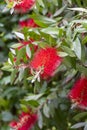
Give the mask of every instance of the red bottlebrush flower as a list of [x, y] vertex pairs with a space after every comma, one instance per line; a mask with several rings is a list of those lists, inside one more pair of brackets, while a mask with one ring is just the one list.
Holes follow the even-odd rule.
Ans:
[[9, 126], [13, 128], [17, 126], [17, 122], [15, 121], [12, 121], [12, 123], [11, 121], [9, 125], [11, 125]]
[[28, 20], [19, 21], [20, 28], [21, 27], [27, 27], [31, 28], [34, 27], [32, 28], [38, 27], [38, 26], [33, 19], [26, 19]]
[[23, 113], [19, 116], [19, 120], [17, 121], [13, 121], [9, 124], [11, 128], [15, 129], [16, 130], [30, 130], [37, 120], [38, 118], [37, 114], [33, 113], [30, 111], [28, 112], [21, 112]]
[[38, 72], [42, 67], [41, 73], [40, 73], [42, 78], [45, 79], [46, 79], [54, 75], [54, 72], [60, 64], [62, 59], [60, 59], [62, 58], [58, 56], [57, 51], [55, 48], [51, 47], [48, 47], [44, 49], [39, 49], [41, 50], [37, 51], [32, 60], [30, 64], [31, 68], [32, 69], [33, 69]]
[[15, 2], [14, 9], [18, 11], [19, 12], [24, 13], [31, 9], [35, 3], [36, 0], [8, 0], [11, 2]]
[[85, 109], [87, 109], [87, 78], [82, 78], [80, 79], [76, 82], [74, 86], [71, 90], [68, 95], [72, 102], [74, 102], [76, 105], [77, 106], [80, 108]]

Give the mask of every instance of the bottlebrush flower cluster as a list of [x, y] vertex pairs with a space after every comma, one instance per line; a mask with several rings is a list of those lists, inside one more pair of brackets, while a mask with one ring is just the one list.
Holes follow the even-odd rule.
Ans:
[[[54, 75], [57, 68], [61, 64], [62, 60], [62, 58], [58, 55], [57, 50], [56, 48], [52, 47], [46, 47], [43, 49], [44, 48], [37, 49], [39, 48], [31, 43], [34, 41], [32, 38], [29, 38], [28, 41], [20, 41], [21, 43], [21, 45], [17, 48], [19, 52], [23, 47], [24, 47], [28, 45], [31, 45], [30, 48], [31, 51], [33, 48], [35, 55], [34, 53], [33, 59], [31, 56], [31, 60], [27, 55], [25, 51], [25, 56], [28, 58], [26, 59], [30, 61], [29, 62], [28, 69], [30, 66], [30, 70], [34, 70], [36, 72], [40, 71], [40, 75], [42, 79], [47, 79], [53, 76]], [[34, 113], [30, 110], [27, 112], [22, 112], [20, 116], [19, 114], [19, 118], [18, 121], [13, 121], [9, 124], [12, 129], [17, 130], [29, 130], [33, 127], [35, 123], [38, 119], [38, 117], [36, 113]], [[36, 0], [10, 0], [10, 2], [14, 2], [16, 3], [14, 7], [14, 9], [18, 11], [18, 12], [22, 12], [24, 13], [30, 9], [31, 9], [34, 4]], [[39, 27], [35, 22], [33, 19], [26, 19], [28, 20], [21, 21], [20, 20], [19, 25], [21, 28], [25, 27], [34, 28]], [[22, 65], [18, 65], [17, 68], [21, 67], [21, 66], [26, 68], [26, 64], [21, 64]], [[17, 60], [15, 56], [14, 58], [14, 64], [15, 62], [15, 65]], [[20, 59], [20, 63], [21, 63], [22, 58], [21, 56]], [[24, 62], [23, 60], [22, 63]]]
[[36, 71], [38, 72], [42, 67], [41, 73], [40, 73], [42, 78], [45, 79], [46, 79], [54, 75], [54, 72], [61, 63], [62, 60], [61, 57], [58, 56], [57, 51], [55, 48], [51, 47], [46, 47], [45, 49], [41, 49], [36, 52], [30, 64], [31, 68]]
[[17, 121], [13, 121], [9, 123], [11, 124], [9, 124], [11, 128], [13, 128], [15, 130], [30, 130], [34, 124], [35, 124], [38, 119], [38, 117], [36, 113], [33, 113], [31, 110], [27, 112], [22, 112], [20, 116], [19, 115], [19, 120]]
[[19, 21], [19, 26], [23, 28], [24, 27], [30, 27], [28, 28], [34, 27], [32, 28], [38, 27], [38, 26], [33, 19], [29, 18], [31, 19], [23, 20], [24, 21]]
[[10, 2], [14, 2], [14, 9], [18, 11], [19, 12], [24, 13], [31, 9], [35, 3], [36, 0], [9, 0]]
[[79, 108], [86, 109], [87, 109], [87, 78], [82, 78], [78, 80], [77, 80], [73, 88], [70, 90], [69, 95], [68, 95], [72, 102], [73, 103], [75, 103], [77, 107], [78, 105]]

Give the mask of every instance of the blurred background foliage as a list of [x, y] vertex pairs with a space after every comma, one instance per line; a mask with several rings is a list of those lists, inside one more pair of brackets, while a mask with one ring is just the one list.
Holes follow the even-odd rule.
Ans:
[[[0, 3], [0, 66], [2, 69], [0, 70], [0, 130], [9, 130], [8, 122], [16, 118], [17, 114], [19, 113], [21, 109], [24, 110], [28, 105], [35, 109], [36, 108], [41, 107], [38, 112], [39, 116], [39, 120], [37, 125], [32, 129], [37, 130], [41, 129], [44, 130], [71, 130], [72, 125], [78, 122], [82, 122], [86, 121], [87, 112], [82, 111], [77, 109], [71, 109], [71, 104], [67, 98], [67, 94], [76, 79], [82, 74], [87, 75], [87, 67], [84, 65], [87, 64], [87, 35], [86, 37], [87, 31], [87, 12], [82, 9], [87, 7], [87, 0], [83, 1], [84, 0], [37, 0], [36, 7], [32, 10], [26, 14], [16, 14], [14, 13], [11, 15], [9, 10], [4, 10], [6, 4], [4, 1]], [[42, 37], [46, 40], [39, 43], [37, 42], [38, 46], [43, 48], [44, 46], [48, 44], [51, 46], [58, 46], [63, 52], [60, 51], [60, 56], [64, 57], [63, 64], [57, 69], [58, 73], [49, 81], [41, 81], [39, 84], [37, 80], [35, 83], [31, 84], [31, 79], [26, 68], [23, 73], [22, 71], [18, 72], [18, 70], [13, 68], [13, 65], [9, 65], [7, 62], [8, 56], [14, 63], [12, 56], [13, 55], [12, 51], [8, 52], [11, 46], [18, 42], [17, 38], [20, 38], [20, 35], [15, 36], [14, 32], [20, 31], [18, 23], [19, 23], [19, 20], [23, 20], [27, 18], [33, 18], [40, 27], [39, 29], [32, 29], [32, 32], [25, 28], [22, 31], [26, 39], [29, 36], [33, 38], [38, 42]], [[21, 54], [27, 50], [21, 48], [21, 51], [17, 52], [18, 57], [18, 64], [20, 64], [19, 60], [22, 56]], [[77, 123], [76, 129], [81, 126]], [[86, 130], [87, 123], [86, 122], [84, 130]], [[79, 128], [79, 130], [83, 130], [83, 128]], [[2, 71], [6, 69], [8, 71]], [[25, 63], [27, 61], [24, 59]], [[78, 9], [79, 6], [80, 12]], [[76, 43], [76, 47], [75, 44], [73, 44]]]

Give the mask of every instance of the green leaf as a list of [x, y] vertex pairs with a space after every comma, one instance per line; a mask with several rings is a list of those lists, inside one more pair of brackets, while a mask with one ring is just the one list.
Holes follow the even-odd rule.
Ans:
[[16, 95], [17, 93], [20, 89], [17, 87], [8, 87], [10, 88], [6, 89], [6, 91], [4, 91], [2, 95], [3, 97], [7, 97], [7, 99], [9, 99]]
[[24, 34], [23, 34], [19, 32], [14, 32], [15, 35], [19, 38], [24, 40], [25, 39]]
[[72, 4], [72, 0], [66, 0], [70, 3], [68, 4]]
[[35, 107], [39, 107], [39, 102], [35, 100], [31, 100], [26, 103], [28, 104]]
[[87, 130], [87, 122], [84, 128], [84, 130]]
[[37, 100], [45, 94], [42, 93], [40, 94], [35, 94], [37, 95], [31, 94], [33, 95], [29, 94], [29, 96], [25, 97], [25, 100], [28, 101], [33, 100]]
[[11, 113], [7, 111], [3, 111], [1, 114], [2, 118], [3, 121], [8, 122], [6, 121], [10, 121], [14, 118], [13, 117]]
[[77, 57], [81, 60], [81, 44], [79, 39], [77, 38], [73, 43], [74, 51]]
[[74, 53], [69, 47], [65, 46], [61, 46], [61, 47], [64, 51], [64, 52], [68, 53], [69, 56], [74, 57], [75, 57], [75, 54]]
[[21, 59], [22, 59], [26, 57], [26, 53], [25, 48], [21, 48], [21, 49], [17, 51], [17, 59], [16, 64], [19, 64]]
[[19, 43], [11, 45], [11, 48], [17, 48], [23, 45], [22, 43]]
[[26, 45], [26, 53], [29, 58], [31, 58], [31, 51], [29, 45]]
[[38, 4], [43, 7], [45, 7], [44, 2], [43, 4], [43, 0], [37, 0]]
[[79, 123], [78, 123], [72, 126], [72, 127], [70, 128], [75, 129], [85, 126], [86, 123], [85, 122], [81, 122]]
[[35, 107], [39, 107], [39, 105], [40, 105], [38, 101], [34, 100], [27, 101], [23, 100], [21, 100], [21, 105], [27, 105], [27, 104], [32, 107], [32, 106]]
[[49, 118], [50, 117], [49, 112], [50, 109], [49, 108], [46, 103], [43, 108], [43, 112], [46, 117]]
[[87, 9], [83, 8], [79, 8], [77, 7], [75, 8], [67, 8], [70, 10], [76, 11], [83, 12], [87, 13]]
[[87, 68], [82, 65], [78, 64], [77, 63], [76, 67], [78, 71], [86, 75], [87, 77]]
[[11, 74], [10, 80], [12, 81], [10, 81], [12, 85], [16, 77], [17, 71], [18, 70], [14, 69]]
[[38, 111], [38, 117], [39, 117], [38, 121], [38, 125], [41, 130], [43, 126], [43, 119], [42, 115], [40, 111]]
[[12, 70], [13, 72], [13, 69], [11, 65], [10, 64], [6, 65], [5, 65], [0, 69], [11, 72]]
[[18, 80], [21, 81], [23, 79], [24, 75], [24, 69], [22, 68], [19, 69], [19, 73]]
[[30, 81], [34, 78], [34, 77], [35, 76], [31, 76], [26, 79]]
[[47, 98], [49, 100], [57, 99], [57, 95], [54, 91], [53, 93], [49, 94]]
[[49, 24], [56, 23], [56, 21], [54, 19], [46, 17], [47, 16], [43, 16], [39, 14], [34, 14], [30, 16], [31, 18], [35, 19], [36, 22], [36, 20], [46, 24]]
[[53, 16], [55, 17], [59, 15], [64, 11], [67, 6], [68, 5], [64, 5], [64, 6], [55, 12]]
[[60, 52], [59, 50], [58, 55], [61, 57], [66, 57], [68, 54], [65, 52]]
[[10, 83], [10, 76], [6, 76], [8, 77], [4, 77], [1, 81], [2, 86], [3, 84], [6, 85]]
[[6, 107], [8, 105], [8, 101], [7, 101], [1, 97], [0, 98], [0, 107]]
[[80, 113], [74, 116], [73, 119], [77, 121], [78, 121], [85, 117], [86, 115], [87, 117], [87, 112], [84, 112]]
[[58, 6], [58, 0], [52, 0], [53, 4], [56, 6]]
[[12, 53], [10, 51], [9, 53], [9, 57], [12, 64], [14, 63], [14, 57]]
[[10, 2], [7, 0], [6, 0], [7, 4], [8, 9], [9, 8], [13, 8], [14, 6], [14, 2]]
[[86, 44], [87, 42], [87, 36], [85, 36], [83, 40], [82, 38], [82, 44]]
[[58, 35], [59, 33], [59, 32], [58, 28], [54, 27], [50, 27], [43, 29], [40, 31], [50, 35]]

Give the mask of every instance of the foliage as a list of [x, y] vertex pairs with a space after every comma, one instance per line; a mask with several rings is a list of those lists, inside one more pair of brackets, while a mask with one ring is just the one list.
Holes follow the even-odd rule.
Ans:
[[[33, 129], [36, 130], [42, 129], [43, 130], [70, 130], [73, 128], [81, 130], [81, 126], [85, 130], [87, 129], [87, 124], [86, 120], [87, 112], [76, 108], [72, 109], [71, 104], [68, 98], [68, 93], [77, 79], [82, 76], [87, 76], [87, 35], [86, 37], [87, 31], [87, 10], [84, 8], [87, 7], [87, 0], [84, 1], [80, 0], [41, 0], [37, 0], [35, 5], [32, 10], [31, 10], [25, 14], [21, 14], [13, 12], [13, 14], [10, 14], [12, 5], [8, 4], [7, 8], [5, 2], [0, 2], [0, 60], [0, 64], [1, 68], [0, 73], [0, 113], [1, 111], [0, 120], [0, 126], [1, 130], [9, 130], [8, 123], [14, 119], [16, 119], [18, 114], [21, 111], [25, 110], [29, 107], [38, 112], [39, 118], [37, 123]], [[58, 51], [58, 55], [63, 58], [61, 65], [57, 69], [54, 76], [47, 80], [39, 79], [37, 75], [32, 75], [31, 69], [29, 65], [35, 53], [35, 49], [30, 49], [37, 45], [39, 49], [44, 48], [47, 46], [56, 48]], [[39, 27], [33, 28], [25, 27], [21, 28], [18, 21], [27, 19], [32, 18]], [[28, 41], [30, 38], [35, 40], [31, 43], [33, 44], [25, 45], [19, 49], [17, 48], [22, 45], [22, 41]]]

